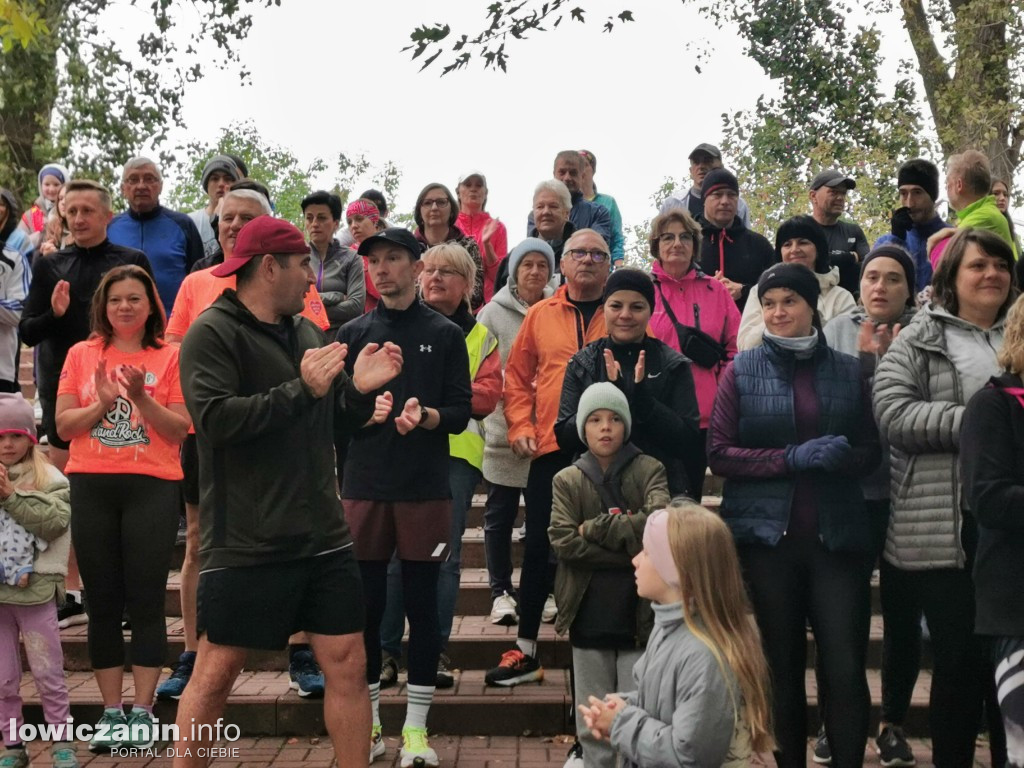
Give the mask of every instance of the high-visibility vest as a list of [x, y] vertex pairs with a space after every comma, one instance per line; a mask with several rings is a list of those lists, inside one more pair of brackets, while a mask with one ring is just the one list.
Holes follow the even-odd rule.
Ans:
[[[482, 472], [482, 466], [485, 443], [482, 419], [471, 418], [465, 430], [461, 433], [449, 436], [450, 450], [450, 457], [462, 459]], [[477, 323], [465, 337], [469, 360], [470, 380], [474, 380], [484, 360], [497, 346], [497, 339], [483, 324]]]

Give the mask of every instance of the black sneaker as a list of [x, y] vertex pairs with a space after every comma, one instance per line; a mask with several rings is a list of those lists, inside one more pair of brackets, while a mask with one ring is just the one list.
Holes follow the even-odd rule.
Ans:
[[83, 624], [88, 622], [88, 616], [82, 603], [72, 594], [68, 593], [66, 596], [64, 605], [58, 609], [57, 615], [58, 621], [58, 627], [62, 629], [79, 624]]
[[879, 756], [880, 763], [887, 768], [899, 766], [908, 768], [917, 764], [916, 760], [901, 727], [887, 724], [875, 740], [876, 751]]
[[398, 661], [388, 653], [383, 653], [382, 664], [379, 681], [381, 690], [392, 686], [397, 682], [399, 671]]
[[293, 654], [289, 664], [290, 688], [297, 691], [299, 696], [305, 698], [309, 697], [320, 698], [324, 695], [325, 683], [324, 676], [311, 651], [299, 651]]
[[454, 687], [455, 679], [453, 671], [449, 668], [451, 664], [451, 660], [445, 653], [441, 653], [438, 660], [435, 686], [439, 689], [448, 689]]
[[831, 765], [832, 761], [832, 757], [830, 748], [825, 731], [824, 726], [820, 727], [814, 747], [812, 758], [814, 762], [820, 765]]
[[187, 538], [187, 524], [185, 516], [183, 515], [179, 517], [179, 525], [176, 537], [176, 546], [184, 546]]
[[509, 687], [526, 682], [542, 682], [544, 673], [543, 668], [536, 659], [524, 653], [517, 647], [504, 653], [498, 666], [488, 671], [485, 676], [485, 683], [489, 686], [502, 686]]

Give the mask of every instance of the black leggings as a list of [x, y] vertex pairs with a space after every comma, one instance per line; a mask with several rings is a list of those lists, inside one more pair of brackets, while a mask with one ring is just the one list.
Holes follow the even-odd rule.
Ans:
[[[408, 664], [408, 684], [434, 687], [436, 681], [437, 665], [441, 648], [437, 601], [439, 576], [441, 563], [401, 560], [401, 574], [405, 613], [409, 623]], [[382, 658], [380, 632], [387, 599], [387, 561], [359, 561], [366, 606], [366, 621], [364, 639], [367, 661], [367, 683], [379, 683]]]
[[72, 538], [84, 587], [89, 598], [88, 646], [92, 668], [101, 669], [123, 666], [125, 658], [121, 619], [126, 607], [132, 623], [131, 661], [134, 666], [161, 667], [167, 662], [165, 591], [178, 524], [180, 497], [179, 483], [138, 474], [75, 474], [70, 475]]
[[821, 676], [830, 701], [841, 702], [842, 706], [827, 707], [823, 717], [835, 768], [851, 768], [862, 764], [868, 729], [870, 698], [866, 676], [866, 658], [870, 621], [870, 593], [871, 555], [829, 552], [815, 540], [800, 540], [784, 537], [777, 546], [741, 546], [740, 557], [772, 676], [775, 729], [777, 745], [776, 760], [779, 768], [803, 768], [806, 761], [806, 626], [809, 619], [817, 646]]

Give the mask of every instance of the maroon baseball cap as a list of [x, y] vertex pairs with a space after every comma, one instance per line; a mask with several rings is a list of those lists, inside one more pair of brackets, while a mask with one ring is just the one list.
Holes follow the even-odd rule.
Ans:
[[261, 215], [246, 223], [238, 233], [232, 257], [213, 269], [210, 274], [219, 277], [226, 277], [235, 273], [253, 258], [268, 254], [281, 255], [310, 253], [310, 249], [300, 230], [287, 221], [267, 215]]

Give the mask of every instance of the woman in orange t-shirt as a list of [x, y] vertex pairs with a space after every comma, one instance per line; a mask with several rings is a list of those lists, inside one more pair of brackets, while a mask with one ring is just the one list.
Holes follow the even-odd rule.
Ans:
[[[71, 347], [59, 381], [56, 414], [57, 433], [71, 444], [66, 472], [71, 483], [72, 538], [89, 604], [88, 644], [91, 661], [104, 704], [102, 723], [112, 727], [128, 722], [130, 741], [94, 740], [93, 751], [116, 746], [147, 748], [152, 744], [152, 701], [160, 671], [167, 658], [164, 594], [178, 523], [182, 472], [178, 452], [190, 424], [179, 381], [177, 347], [161, 341], [166, 318], [151, 277], [139, 267], [130, 265], [113, 268], [103, 276], [92, 302], [92, 337]], [[124, 645], [121, 623], [126, 608], [132, 624], [131, 657], [136, 701], [127, 719], [122, 708]]]

